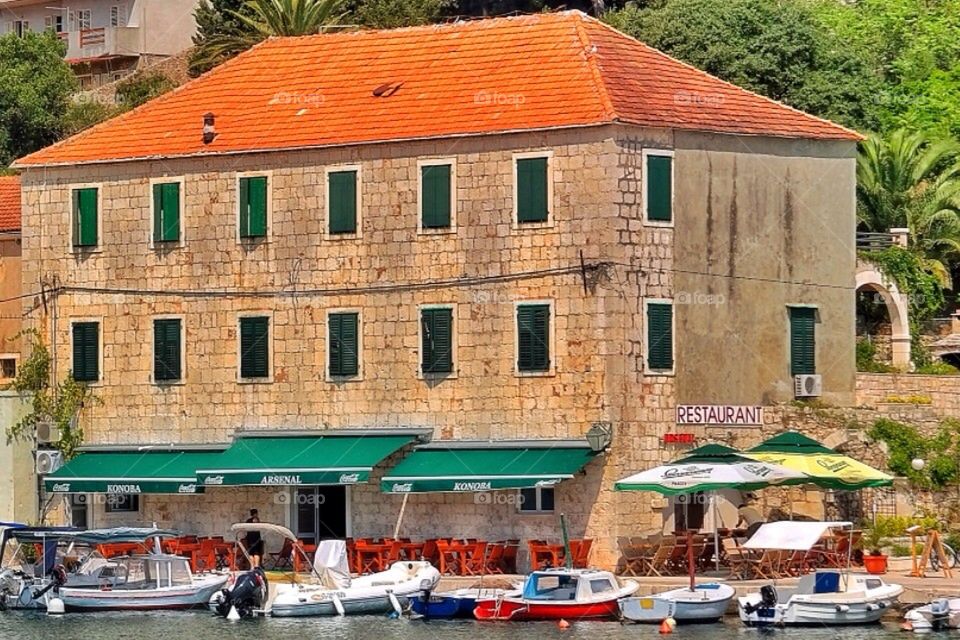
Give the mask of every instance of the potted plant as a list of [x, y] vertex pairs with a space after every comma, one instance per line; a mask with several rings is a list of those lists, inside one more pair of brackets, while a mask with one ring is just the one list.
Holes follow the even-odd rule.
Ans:
[[868, 573], [876, 575], [887, 573], [888, 557], [882, 552], [882, 548], [888, 543], [880, 527], [875, 526], [866, 530], [863, 535], [860, 542], [862, 547], [866, 552], [863, 557], [864, 567]]

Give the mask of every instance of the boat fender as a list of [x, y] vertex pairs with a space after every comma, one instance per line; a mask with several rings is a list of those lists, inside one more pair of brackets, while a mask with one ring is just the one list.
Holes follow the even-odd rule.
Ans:
[[838, 605], [840, 604], [836, 605], [835, 610], [839, 613], [846, 613], [850, 610], [848, 605]]
[[667, 618], [662, 621], [659, 628], [659, 633], [665, 635], [671, 634], [675, 628], [670, 624], [671, 619]]
[[388, 596], [393, 610], [398, 616], [402, 614], [402, 608], [396, 595], [391, 591], [388, 594]]
[[49, 600], [47, 604], [47, 615], [61, 615], [65, 613], [65, 606], [63, 600], [57, 597], [54, 597]]
[[868, 603], [866, 606], [866, 610], [871, 612], [876, 610], [880, 608], [878, 605], [872, 603]]
[[241, 617], [235, 606], [231, 606], [230, 610], [226, 618], [229, 621], [233, 622], [240, 621]]
[[561, 629], [566, 629], [570, 627], [570, 623], [564, 619], [562, 619], [558, 621], [558, 627]]
[[338, 616], [345, 616], [345, 610], [341, 600], [337, 594], [332, 594], [331, 599]]

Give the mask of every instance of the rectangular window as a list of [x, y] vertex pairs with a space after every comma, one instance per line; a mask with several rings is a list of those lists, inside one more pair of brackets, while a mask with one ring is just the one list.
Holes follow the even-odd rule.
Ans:
[[70, 507], [70, 522], [71, 526], [86, 529], [88, 528], [88, 494], [68, 494], [70, 499], [69, 501]]
[[344, 313], [332, 313], [328, 315], [328, 331], [329, 335], [328, 346], [328, 358], [329, 376], [334, 377], [343, 377], [356, 376], [359, 371], [359, 314], [355, 312], [348, 312]]
[[72, 326], [73, 372], [74, 379], [81, 382], [97, 382], [100, 378], [99, 363], [99, 322], [76, 322]]
[[267, 233], [268, 181], [266, 176], [249, 176], [240, 178], [239, 185], [239, 221], [241, 238], [258, 238], [265, 237]]
[[357, 232], [357, 178], [358, 172], [355, 170], [334, 171], [328, 174], [328, 196], [329, 234], [352, 234]]
[[791, 375], [812, 374], [816, 373], [815, 358], [815, 337], [816, 309], [811, 307], [789, 307], [790, 327], [790, 351]]
[[77, 30], [89, 30], [91, 27], [91, 10], [87, 9], [83, 10], [77, 10], [74, 14], [75, 22]]
[[536, 157], [534, 158], [520, 158], [516, 160], [516, 171], [517, 223], [546, 222], [549, 216], [548, 206], [548, 157]]
[[182, 377], [182, 321], [178, 319], [156, 319], [154, 323], [154, 380], [160, 382], [179, 381]]
[[140, 511], [139, 499], [139, 495], [117, 494], [108, 494], [106, 499], [105, 510], [108, 513], [131, 513]]
[[113, 5], [110, 10], [110, 23], [111, 27], [125, 27], [127, 22], [126, 10], [126, 6]]
[[647, 220], [657, 222], [672, 222], [673, 190], [672, 167], [672, 156], [666, 155], [655, 155], [651, 154], [646, 156], [646, 212]]
[[0, 378], [7, 379], [11, 379], [16, 377], [17, 367], [17, 359], [14, 357], [5, 357], [0, 359]]
[[269, 378], [269, 317], [241, 317], [239, 322], [240, 332], [240, 378], [247, 379]]
[[81, 188], [73, 190], [73, 247], [95, 247], [98, 243], [98, 188]]
[[553, 512], [555, 508], [554, 503], [554, 487], [533, 487], [529, 488], [520, 489], [519, 511], [524, 512]]
[[154, 221], [154, 242], [177, 242], [180, 238], [180, 204], [181, 196], [180, 191], [181, 185], [177, 182], [170, 183], [157, 183], [153, 185]]
[[422, 217], [421, 222], [422, 228], [427, 229], [449, 228], [451, 224], [451, 213], [452, 167], [448, 164], [438, 164], [421, 166], [421, 209]]
[[453, 311], [449, 308], [421, 309], [421, 370], [423, 374], [442, 373], [449, 373], [453, 371]]
[[14, 32], [17, 36], [22, 37], [29, 31], [29, 25], [28, 21], [24, 20], [15, 20], [9, 23], [8, 31]]
[[668, 371], [673, 369], [674, 364], [673, 355], [673, 309], [670, 303], [656, 303], [650, 302], [647, 306], [647, 365], [650, 370]]
[[550, 319], [550, 306], [546, 304], [524, 304], [517, 307], [518, 355], [517, 367], [519, 372], [540, 372], [549, 371], [550, 365], [549, 331]]

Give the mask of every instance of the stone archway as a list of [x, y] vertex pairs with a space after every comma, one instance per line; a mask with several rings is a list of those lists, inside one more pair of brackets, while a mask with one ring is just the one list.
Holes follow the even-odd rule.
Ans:
[[881, 273], [874, 265], [860, 262], [857, 267], [856, 278], [856, 291], [866, 290], [874, 292], [881, 297], [888, 313], [892, 329], [891, 338], [891, 359], [894, 366], [905, 370], [910, 367], [911, 338], [909, 328], [908, 304], [906, 296], [900, 292], [896, 284]]

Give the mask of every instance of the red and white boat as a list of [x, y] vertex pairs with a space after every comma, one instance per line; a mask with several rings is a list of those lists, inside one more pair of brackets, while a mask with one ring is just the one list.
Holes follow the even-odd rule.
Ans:
[[638, 583], [629, 579], [621, 584], [612, 573], [593, 569], [562, 569], [558, 568], [533, 572], [527, 577], [522, 590], [509, 592], [495, 598], [477, 600], [474, 616], [479, 620], [549, 620], [564, 619], [572, 621], [582, 619], [615, 618], [619, 615], [618, 599], [632, 595], [638, 588]]

